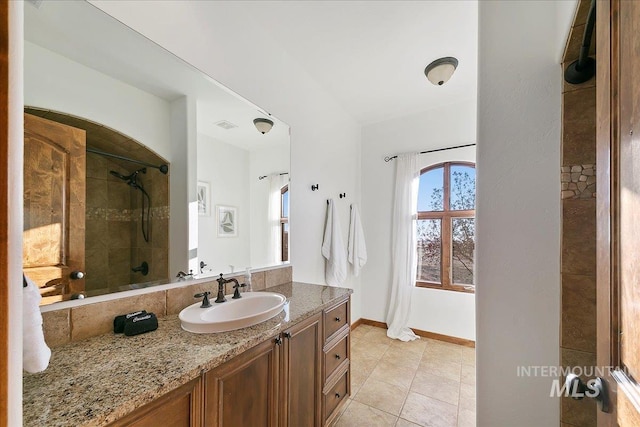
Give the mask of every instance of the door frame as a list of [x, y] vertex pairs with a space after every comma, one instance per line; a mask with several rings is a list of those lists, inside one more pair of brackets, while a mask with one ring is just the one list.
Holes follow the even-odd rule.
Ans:
[[[11, 194], [9, 179], [11, 170], [10, 166], [9, 139], [9, 117], [10, 113], [9, 96], [9, 1], [0, 1], [0, 18], [3, 24], [0, 36], [0, 72], [1, 78], [0, 101], [1, 105], [0, 114], [0, 130], [2, 134], [0, 146], [0, 170], [2, 170], [2, 184], [0, 188], [0, 205], [4, 207], [0, 212], [0, 238], [3, 243], [0, 247], [0, 263], [3, 267], [2, 272], [2, 283], [0, 287], [0, 340], [4, 343], [10, 344], [9, 337], [9, 308], [10, 298], [8, 286], [12, 281], [9, 238], [12, 233], [10, 220], [9, 201]], [[0, 353], [0, 410], [0, 426], [8, 425], [9, 413], [8, 401], [9, 397], [9, 366], [10, 350], [9, 345], [5, 345]]]
[[22, 419], [22, 258], [22, 230], [23, 226], [22, 205], [23, 107], [23, 67], [22, 63], [23, 39], [23, 4], [19, 2], [0, 0], [0, 18], [3, 24], [0, 33], [0, 130], [2, 134], [0, 144], [0, 170], [3, 178], [0, 187], [0, 240], [0, 276], [3, 280], [0, 286], [0, 339], [4, 344], [0, 353], [0, 426], [19, 425]]
[[[613, 200], [616, 194], [617, 179], [612, 179], [611, 172], [617, 170], [618, 158], [618, 148], [615, 143], [618, 129], [614, 124], [618, 117], [618, 111], [613, 106], [617, 96], [611, 90], [618, 85], [617, 63], [617, 37], [613, 34], [614, 16], [617, 11], [617, 4], [607, 0], [598, 0], [596, 10], [597, 69], [596, 74], [596, 165], [597, 187], [596, 210], [596, 246], [597, 274], [596, 290], [597, 296], [597, 367], [613, 367], [618, 359], [617, 347], [611, 338], [618, 327], [613, 314], [617, 313], [617, 289], [612, 285], [617, 279], [611, 275], [616, 274], [615, 261], [617, 254], [616, 242], [611, 239], [617, 234], [614, 228], [617, 224], [615, 220], [617, 200]], [[611, 401], [611, 413], [598, 412], [598, 427], [612, 427], [616, 426], [617, 410], [617, 383], [608, 373], [605, 379], [609, 387], [609, 397]]]
[[597, 110], [596, 136], [597, 192], [596, 204], [597, 306], [597, 364], [607, 384], [611, 411], [607, 413], [598, 410], [598, 427], [614, 427], [618, 425], [618, 418], [638, 420], [639, 415], [640, 393], [636, 384], [624, 373], [615, 373], [615, 379], [611, 374], [613, 369], [621, 366], [619, 330], [620, 282], [620, 246], [618, 237], [620, 233], [620, 190], [619, 185], [621, 129], [620, 104], [619, 94], [622, 89], [620, 74], [620, 43], [621, 33], [620, 0], [598, 0], [596, 16], [597, 64], [596, 106]]

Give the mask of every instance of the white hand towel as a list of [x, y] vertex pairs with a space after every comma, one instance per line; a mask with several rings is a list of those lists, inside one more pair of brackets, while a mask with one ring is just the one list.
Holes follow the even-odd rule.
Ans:
[[367, 253], [366, 244], [358, 207], [356, 204], [352, 204], [351, 207], [350, 224], [348, 246], [348, 261], [352, 264], [354, 276], [358, 276], [361, 268], [367, 263]]
[[322, 248], [322, 254], [326, 260], [325, 271], [325, 279], [327, 283], [332, 286], [341, 286], [346, 278], [347, 272], [347, 258], [343, 241], [339, 220], [333, 200], [330, 199], [328, 204], [325, 230]]
[[26, 278], [28, 286], [23, 288], [23, 367], [27, 372], [32, 373], [40, 372], [46, 369], [49, 363], [51, 351], [45, 342], [42, 326], [42, 316], [40, 310], [39, 304], [41, 300], [41, 295], [36, 285], [28, 278]]

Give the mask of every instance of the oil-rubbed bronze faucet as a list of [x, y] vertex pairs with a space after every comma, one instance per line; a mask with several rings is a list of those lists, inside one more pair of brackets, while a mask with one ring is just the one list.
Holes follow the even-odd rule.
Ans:
[[222, 273], [220, 273], [220, 278], [216, 279], [218, 283], [218, 293], [216, 298], [215, 303], [222, 303], [227, 301], [224, 294], [225, 288], [225, 284], [230, 282], [234, 282], [235, 284], [234, 286], [235, 290], [233, 298], [236, 299], [241, 297], [237, 289], [245, 285], [240, 285], [236, 278], [232, 278], [228, 279], [224, 279]]

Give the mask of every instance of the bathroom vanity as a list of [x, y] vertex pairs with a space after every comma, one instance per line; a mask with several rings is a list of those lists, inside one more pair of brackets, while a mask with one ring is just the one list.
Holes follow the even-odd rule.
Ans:
[[274, 318], [249, 328], [214, 334], [193, 334], [182, 330], [177, 315], [160, 318], [158, 331], [133, 337], [108, 334], [54, 348], [49, 368], [43, 373], [24, 376], [24, 395], [23, 410], [25, 426], [158, 426], [318, 426], [331, 424], [350, 393], [350, 290], [346, 289], [293, 282], [268, 289], [287, 296], [288, 308]]

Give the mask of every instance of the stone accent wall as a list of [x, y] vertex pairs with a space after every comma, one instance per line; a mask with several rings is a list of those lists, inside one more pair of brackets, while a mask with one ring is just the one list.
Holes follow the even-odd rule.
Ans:
[[[119, 221], [137, 221], [141, 215], [141, 208], [135, 209], [115, 209], [95, 207], [87, 207], [86, 212], [86, 219], [96, 220]], [[155, 219], [170, 219], [170, 211], [169, 206], [160, 206], [158, 207], [151, 207], [150, 212], [150, 218]]]
[[588, 199], [596, 197], [596, 181], [595, 164], [587, 164], [583, 165], [562, 166], [561, 170], [561, 179], [562, 199]]

